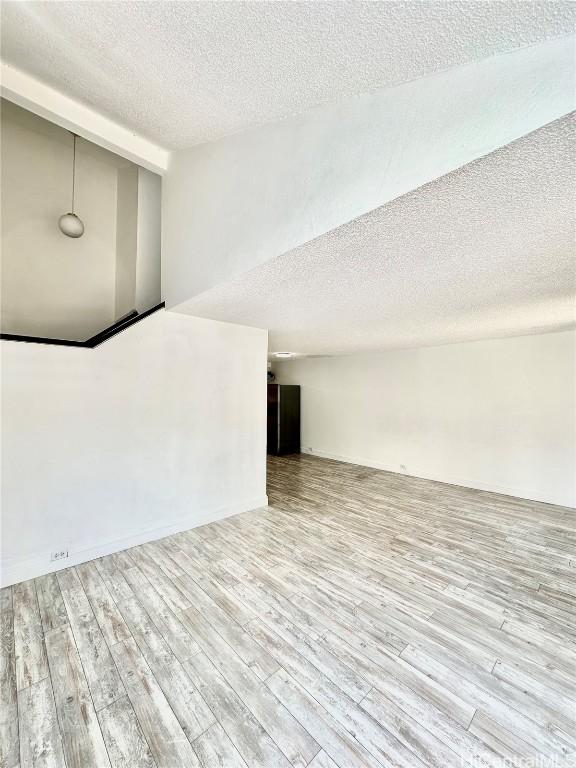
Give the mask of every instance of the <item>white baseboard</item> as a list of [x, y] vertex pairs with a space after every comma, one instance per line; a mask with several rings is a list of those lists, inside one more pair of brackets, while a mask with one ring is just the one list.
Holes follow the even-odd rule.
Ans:
[[481, 481], [474, 479], [455, 476], [441, 476], [419, 470], [407, 472], [399, 471], [398, 466], [375, 461], [364, 457], [341, 455], [314, 449], [305, 448], [301, 452], [314, 456], [381, 470], [416, 478], [434, 481], [456, 486], [491, 492], [541, 503], [548, 503], [573, 509], [576, 504], [576, 500], [569, 498], [556, 498], [544, 497], [542, 493], [535, 490], [519, 487], [498, 485]]
[[33, 578], [57, 571], [130, 548], [134, 546], [163, 538], [169, 535], [187, 530], [238, 514], [268, 505], [268, 497], [264, 496], [241, 503], [185, 517], [167, 525], [133, 533], [116, 540], [104, 542], [95, 546], [72, 552], [68, 558], [54, 562], [50, 561], [50, 554], [45, 552], [32, 557], [19, 560], [13, 559], [2, 563], [0, 587], [9, 586]]

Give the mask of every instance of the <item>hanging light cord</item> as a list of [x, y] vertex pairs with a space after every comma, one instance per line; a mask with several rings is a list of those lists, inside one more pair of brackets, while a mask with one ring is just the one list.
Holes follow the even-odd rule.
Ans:
[[72, 212], [74, 215], [74, 210], [75, 188], [75, 180], [76, 158], [76, 134], [73, 134], [73, 169], [72, 192]]

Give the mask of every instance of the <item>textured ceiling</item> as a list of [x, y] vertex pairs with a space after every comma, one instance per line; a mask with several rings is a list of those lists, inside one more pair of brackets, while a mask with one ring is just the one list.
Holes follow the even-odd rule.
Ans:
[[213, 139], [306, 110], [318, 104], [416, 78], [574, 31], [576, 4], [560, 0], [544, 2], [525, 0], [473, 0], [357, 2], [168, 2], [76, 2], [2, 2], [2, 59], [89, 105], [165, 147], [181, 148]]
[[576, 286], [576, 260], [574, 248], [575, 200], [574, 116], [568, 116], [378, 209], [197, 297], [186, 306], [190, 314], [270, 329], [270, 351], [286, 350], [302, 354], [339, 354], [392, 347], [419, 346], [559, 329], [574, 326], [574, 293]]

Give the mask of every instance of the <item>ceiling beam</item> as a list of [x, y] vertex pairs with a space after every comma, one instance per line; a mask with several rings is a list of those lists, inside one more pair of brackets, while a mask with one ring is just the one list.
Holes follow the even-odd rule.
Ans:
[[87, 106], [58, 91], [16, 68], [2, 62], [0, 90], [2, 97], [98, 145], [158, 174], [163, 174], [167, 170], [170, 157], [169, 151], [108, 118]]

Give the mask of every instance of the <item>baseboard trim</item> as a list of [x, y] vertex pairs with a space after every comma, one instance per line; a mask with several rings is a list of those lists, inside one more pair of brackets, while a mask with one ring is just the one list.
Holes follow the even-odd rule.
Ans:
[[468, 478], [440, 476], [420, 471], [402, 472], [398, 470], [398, 465], [392, 465], [381, 462], [377, 462], [363, 457], [341, 455], [314, 449], [303, 449], [303, 453], [314, 456], [381, 470], [397, 474], [475, 490], [486, 491], [516, 498], [564, 507], [573, 511], [576, 502], [566, 499], [559, 499], [543, 498], [535, 490], [509, 486], [502, 486], [475, 480]]
[[268, 505], [268, 497], [264, 495], [232, 506], [223, 507], [207, 512], [191, 515], [164, 526], [156, 527], [133, 533], [116, 540], [104, 542], [96, 546], [75, 551], [65, 560], [54, 562], [49, 561], [50, 554], [44, 553], [26, 559], [7, 561], [2, 564], [0, 586], [4, 587], [71, 567], [94, 559], [125, 550], [131, 547], [157, 540], [173, 534], [194, 528]]

